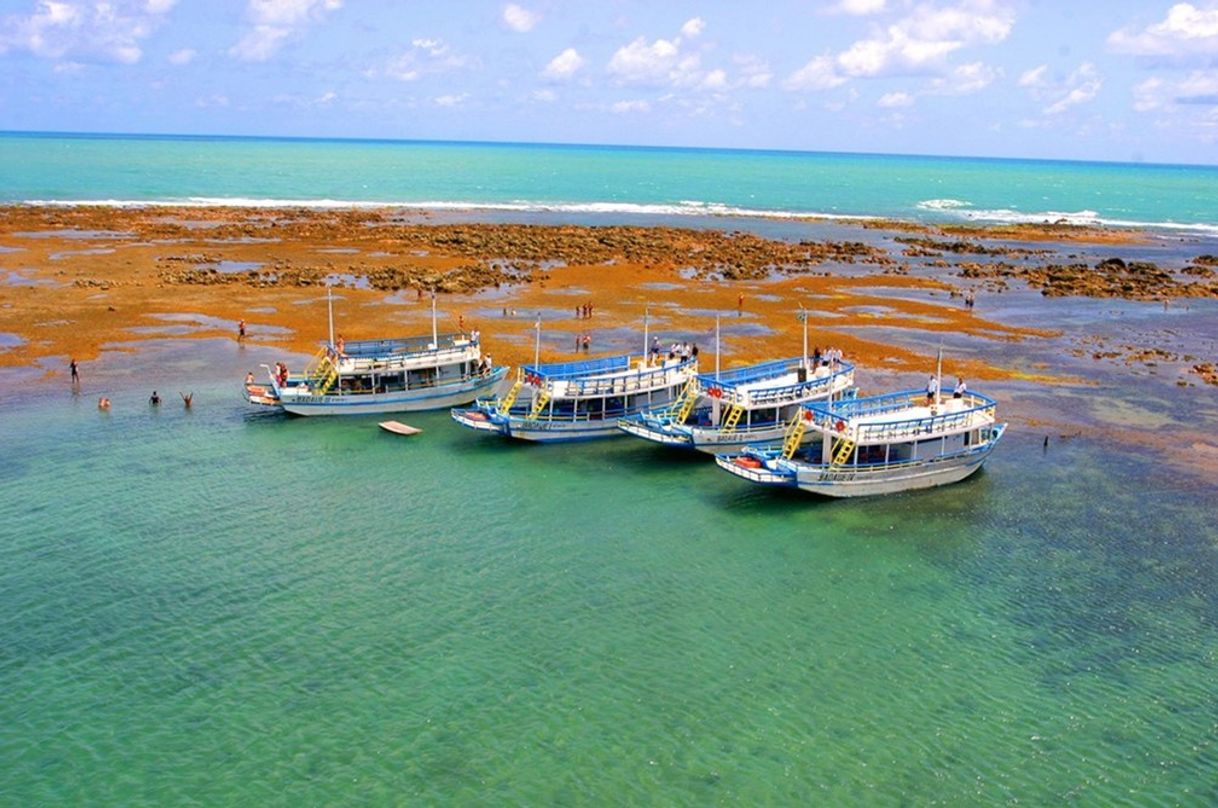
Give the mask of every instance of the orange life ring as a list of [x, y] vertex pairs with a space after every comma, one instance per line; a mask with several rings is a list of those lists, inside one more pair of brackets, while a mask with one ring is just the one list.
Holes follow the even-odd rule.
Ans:
[[845, 422], [840, 419], [836, 421], [835, 426], [836, 431], [840, 433], [845, 431], [846, 426]]
[[717, 387], [713, 387], [708, 391], [708, 395], [713, 398], [722, 398], [723, 392], [721, 388]]
[[803, 416], [804, 420], [810, 423], [814, 420], [814, 414], [809, 410], [803, 410]]

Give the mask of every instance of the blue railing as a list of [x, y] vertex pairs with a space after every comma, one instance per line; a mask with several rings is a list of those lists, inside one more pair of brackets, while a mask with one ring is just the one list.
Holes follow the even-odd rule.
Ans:
[[430, 336], [373, 340], [351, 341], [344, 343], [343, 354], [350, 358], [388, 358], [411, 353], [423, 353], [440, 350], [446, 350], [457, 347], [457, 341], [468, 341], [467, 335], [457, 333], [439, 334], [434, 347]]
[[925, 391], [905, 391], [879, 396], [835, 402], [817, 402], [805, 404], [805, 409], [813, 414], [813, 423], [823, 429], [843, 432], [857, 443], [887, 441], [946, 433], [971, 427], [977, 413], [984, 413], [992, 421], [997, 401], [987, 396], [975, 393], [967, 393], [961, 398], [967, 409], [916, 418], [908, 418], [855, 425], [850, 422], [854, 418], [899, 412], [925, 403]]
[[738, 372], [748, 374], [736, 379], [726, 379], [723, 373], [716, 382], [713, 374], [700, 374], [698, 378], [704, 392], [717, 388], [721, 390], [723, 400], [728, 403], [736, 403], [753, 408], [769, 406], [777, 406], [806, 398], [818, 391], [830, 391], [842, 380], [849, 384], [847, 377], [852, 377], [855, 367], [852, 363], [840, 362], [839, 369], [826, 376], [809, 378], [805, 381], [781, 387], [740, 390], [740, 386], [768, 378], [773, 378], [797, 371], [802, 361], [798, 359], [776, 361], [742, 369]]
[[629, 369], [631, 355], [625, 355], [559, 363], [546, 363], [539, 365], [523, 365], [524, 374], [539, 377], [542, 381], [549, 380], [564, 380], [593, 374], [614, 372]]

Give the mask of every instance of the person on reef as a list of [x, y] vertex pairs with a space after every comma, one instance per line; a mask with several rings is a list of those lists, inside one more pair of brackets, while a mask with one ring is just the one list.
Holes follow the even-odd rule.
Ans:
[[103, 396], [98, 399], [98, 408], [101, 410], [109, 410], [111, 406], [110, 398]]
[[161, 399], [157, 391], [154, 390], [151, 395], [149, 399], [149, 404], [155, 406], [160, 405]]
[[69, 363], [71, 381], [73, 385], [78, 385], [80, 380], [77, 361], [74, 357], [70, 359], [70, 365]]
[[238, 337], [239, 341], [243, 341], [246, 335], [246, 322], [244, 319], [240, 319], [238, 325]]
[[179, 390], [179, 394], [183, 401], [185, 409], [191, 409], [193, 398], [193, 390], [189, 394], [185, 394], [180, 391]]

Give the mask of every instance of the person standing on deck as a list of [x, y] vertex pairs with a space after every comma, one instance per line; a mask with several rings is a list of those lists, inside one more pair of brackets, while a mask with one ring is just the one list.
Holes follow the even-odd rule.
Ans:
[[963, 378], [958, 377], [958, 380], [953, 392], [953, 399], [961, 399], [967, 391], [967, 388]]
[[939, 389], [936, 376], [932, 374], [929, 378], [927, 385], [927, 402], [932, 404]]

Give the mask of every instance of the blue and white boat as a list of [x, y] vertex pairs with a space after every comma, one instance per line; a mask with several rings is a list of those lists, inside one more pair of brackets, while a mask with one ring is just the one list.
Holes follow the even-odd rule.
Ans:
[[[821, 361], [817, 358], [797, 357], [720, 372], [701, 374], [697, 377], [697, 387], [668, 406], [620, 419], [619, 428], [627, 433], [659, 444], [687, 448], [714, 454], [739, 450], [748, 445], [781, 444], [794, 418], [798, 418], [804, 403], [841, 397], [853, 388], [854, 364], [842, 361]], [[806, 439], [811, 440], [815, 433], [807, 432]]]
[[[746, 448], [742, 453], [717, 455], [716, 464], [735, 475], [758, 484], [793, 487], [829, 497], [869, 496], [945, 485], [965, 479], [981, 467], [1005, 432], [1006, 424], [996, 422], [996, 400], [984, 395], [969, 392], [946, 400], [922, 391], [906, 391], [871, 397], [805, 404], [802, 415], [790, 429], [781, 449]], [[816, 432], [821, 439], [810, 451], [800, 449], [804, 432]]]
[[473, 407], [453, 409], [452, 416], [456, 422], [469, 428], [525, 440], [545, 442], [588, 440], [622, 435], [617, 426], [619, 419], [640, 412], [670, 405], [696, 384], [697, 359], [674, 359], [653, 364], [646, 358], [621, 355], [569, 362], [527, 365], [519, 369], [515, 382], [503, 397], [491, 400], [479, 400]]
[[351, 342], [334, 341], [331, 313], [331, 340], [320, 349], [303, 372], [291, 374], [281, 362], [276, 368], [266, 367], [270, 382], [262, 385], [247, 377], [244, 392], [250, 403], [277, 408], [294, 415], [361, 415], [441, 409], [468, 403], [494, 392], [507, 375], [507, 366], [494, 367], [489, 356], [483, 356], [478, 331], [467, 334], [437, 334], [433, 296], [433, 331], [431, 336]]

